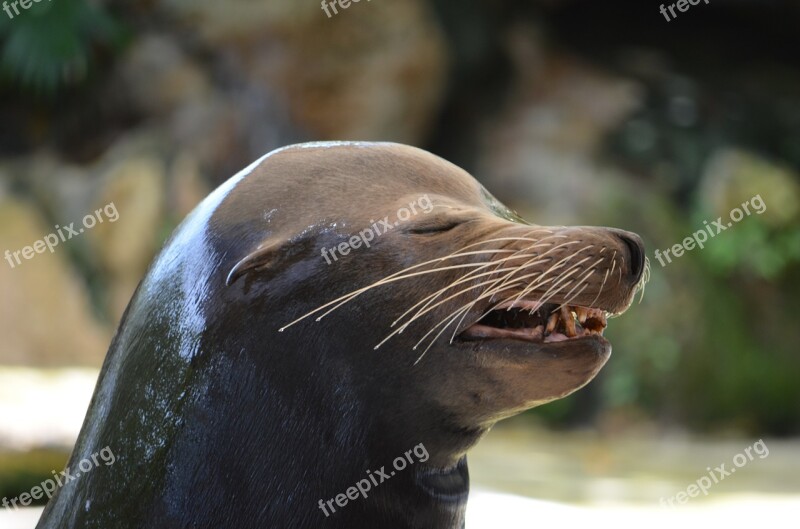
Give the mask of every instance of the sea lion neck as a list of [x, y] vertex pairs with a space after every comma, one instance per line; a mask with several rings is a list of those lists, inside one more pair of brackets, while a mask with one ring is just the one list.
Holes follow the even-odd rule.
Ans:
[[[244, 519], [308, 520], [308, 527], [349, 528], [386, 527], [385, 520], [392, 519], [392, 529], [435, 527], [446, 529], [463, 527], [469, 483], [465, 457], [446, 469], [434, 466], [434, 455], [459, 434], [443, 427], [435, 436], [403, 435], [398, 426], [389, 429], [382, 418], [396, 417], [397, 410], [360, 392], [363, 381], [354, 377], [343, 363], [321, 361], [310, 349], [289, 361], [280, 342], [258, 350], [251, 340], [239, 353], [213, 360], [196, 371], [202, 381], [193, 380], [193, 386], [201, 388], [183, 410], [185, 426], [170, 444], [169, 472], [163, 490], [163, 506], [180, 505], [174, 510], [162, 514], [200, 520], [215, 519], [225, 506], [212, 499], [184, 494], [186, 490], [213, 489], [245, 509]], [[348, 498], [348, 489], [369, 484], [366, 494]], [[260, 447], [244, 459], [237, 447]], [[272, 500], [275, 491], [288, 491], [279, 503]], [[281, 357], [281, 370], [270, 368]], [[290, 383], [300, 377], [305, 381], [302, 385]], [[329, 351], [319, 351], [320, 356], [330, 356]], [[231, 438], [230, 431], [238, 431], [236, 438]], [[318, 507], [321, 500], [326, 512]], [[229, 476], [238, 475], [236, 483]], [[215, 428], [207, 427], [211, 419]]]

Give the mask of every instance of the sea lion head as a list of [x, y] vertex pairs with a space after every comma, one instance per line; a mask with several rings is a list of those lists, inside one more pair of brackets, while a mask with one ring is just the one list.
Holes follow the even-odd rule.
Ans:
[[[388, 143], [324, 143], [296, 145], [270, 153], [227, 181], [200, 203], [175, 231], [136, 290], [111, 345], [69, 467], [108, 446], [118, 458], [113, 468], [96, 469], [56, 493], [40, 520], [39, 529], [89, 527], [371, 527], [463, 527], [468, 486], [465, 452], [498, 420], [571, 393], [590, 381], [609, 358], [612, 346], [601, 336], [608, 316], [623, 313], [645, 281], [647, 265], [638, 236], [610, 228], [531, 225], [521, 220], [463, 170], [422, 150]], [[356, 483], [375, 486], [358, 501], [350, 497]]]
[[358, 394], [363, 403], [376, 406], [375, 430], [408, 446], [426, 438], [440, 464], [450, 464], [497, 420], [570, 394], [588, 383], [609, 359], [612, 345], [602, 336], [608, 317], [625, 311], [646, 279], [647, 263], [639, 236], [619, 229], [582, 226], [546, 226], [527, 223], [501, 203], [467, 172], [423, 150], [391, 143], [319, 143], [287, 147], [264, 159], [223, 203], [215, 216], [223, 226], [228, 218], [249, 244], [238, 244], [230, 256], [226, 282], [240, 303], [254, 303], [263, 308], [248, 311], [250, 322], [280, 341], [290, 335], [294, 350], [285, 353], [303, 357], [305, 369], [324, 369]]

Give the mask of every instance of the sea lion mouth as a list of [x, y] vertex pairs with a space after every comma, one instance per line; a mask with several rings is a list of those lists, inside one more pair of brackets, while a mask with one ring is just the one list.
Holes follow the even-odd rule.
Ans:
[[594, 336], [602, 337], [610, 313], [598, 308], [552, 303], [541, 303], [535, 300], [515, 300], [500, 304], [489, 311], [475, 323], [466, 328], [460, 335], [463, 340], [511, 339], [536, 343], [548, 343], [565, 341]]

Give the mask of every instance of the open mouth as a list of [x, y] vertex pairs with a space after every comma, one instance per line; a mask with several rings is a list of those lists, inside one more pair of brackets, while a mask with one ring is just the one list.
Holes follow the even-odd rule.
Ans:
[[552, 303], [541, 304], [536, 301], [519, 300], [499, 305], [485, 315], [480, 320], [463, 331], [461, 337], [467, 339], [487, 339], [506, 338], [541, 343], [558, 342], [592, 336], [601, 336], [607, 324], [608, 313], [602, 309]]

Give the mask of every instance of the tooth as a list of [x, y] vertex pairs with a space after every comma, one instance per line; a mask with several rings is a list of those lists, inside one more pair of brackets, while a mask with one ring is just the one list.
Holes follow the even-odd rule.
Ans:
[[590, 309], [587, 319], [587, 325], [590, 330], [597, 334], [602, 334], [603, 330], [607, 325], [606, 315], [603, 310], [597, 309]]
[[578, 317], [578, 321], [582, 324], [584, 324], [586, 320], [590, 313], [590, 309], [587, 309], [583, 307], [575, 307], [574, 309]]
[[558, 322], [559, 317], [559, 313], [552, 313], [549, 317], [545, 330], [545, 334], [550, 334], [555, 328]]
[[577, 333], [576, 332], [575, 321], [571, 314], [569, 310], [566, 306], [562, 306], [561, 311], [561, 317], [563, 321], [565, 326], [566, 334], [569, 337], [575, 337]]
[[577, 313], [572, 313], [576, 316], [573, 320], [576, 330], [576, 334], [579, 336], [583, 334], [585, 329], [584, 324], [580, 323], [578, 317]]

